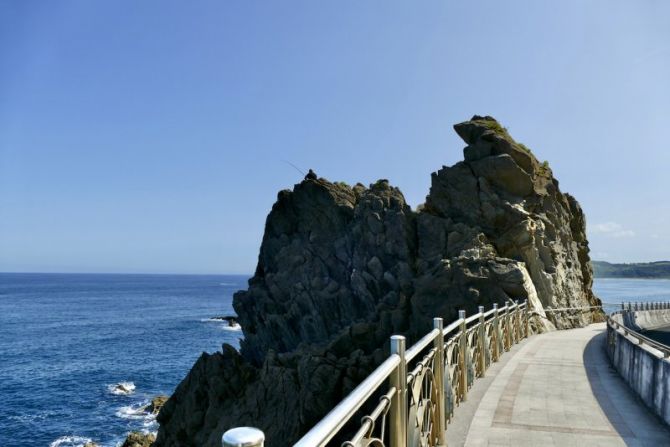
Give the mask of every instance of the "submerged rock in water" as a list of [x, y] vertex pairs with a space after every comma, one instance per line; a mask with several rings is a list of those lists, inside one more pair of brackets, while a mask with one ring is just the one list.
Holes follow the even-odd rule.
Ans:
[[149, 414], [157, 415], [160, 411], [169, 397], [164, 395], [160, 395], [153, 398], [149, 404], [142, 408], [142, 411]]
[[112, 385], [108, 388], [112, 394], [123, 395], [132, 394], [135, 390], [135, 385], [131, 382], [121, 382], [114, 385]]
[[149, 447], [153, 444], [156, 439], [156, 435], [149, 433], [131, 432], [127, 437], [121, 447]]
[[239, 325], [236, 316], [216, 316], [211, 318], [211, 320], [219, 320], [227, 322], [229, 327], [235, 327]]
[[222, 433], [233, 426], [251, 425], [265, 430], [268, 447], [293, 444], [388, 356], [388, 340], [391, 334], [406, 334], [410, 345], [432, 328], [432, 317], [443, 317], [448, 322], [456, 318], [459, 308], [473, 314], [480, 305], [527, 299], [533, 309], [532, 328], [537, 331], [585, 325], [601, 314], [589, 311], [556, 315], [544, 313], [546, 307], [582, 307], [600, 303], [591, 291], [592, 277], [583, 212], [574, 198], [561, 192], [548, 166], [519, 144], [491, 117], [476, 117], [454, 127], [467, 144], [463, 161], [432, 174], [432, 187], [424, 205], [413, 212], [399, 190], [383, 179], [367, 187], [358, 184], [353, 187], [310, 176], [290, 190], [281, 191], [267, 219], [257, 268], [247, 290], [235, 293], [234, 306], [244, 333], [240, 352], [225, 344], [221, 353], [203, 354], [158, 415], [159, 429], [156, 446], [219, 446]]

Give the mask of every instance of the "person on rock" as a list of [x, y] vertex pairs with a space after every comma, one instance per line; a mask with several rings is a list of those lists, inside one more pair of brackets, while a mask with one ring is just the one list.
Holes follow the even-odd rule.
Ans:
[[308, 172], [305, 176], [305, 180], [317, 180], [317, 176], [313, 170], [311, 169], [310, 168]]

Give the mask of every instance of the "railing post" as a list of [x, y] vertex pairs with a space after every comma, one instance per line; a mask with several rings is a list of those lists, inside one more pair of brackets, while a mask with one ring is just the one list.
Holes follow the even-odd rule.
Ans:
[[516, 335], [516, 343], [519, 343], [521, 340], [521, 311], [519, 307], [519, 301], [515, 300], [516, 307], [515, 310], [515, 317], [516, 325], [515, 323]]
[[407, 411], [408, 407], [406, 386], [407, 380], [407, 368], [405, 355], [406, 341], [404, 336], [394, 335], [391, 338], [391, 354], [397, 354], [400, 358], [400, 362], [394, 373], [390, 376], [390, 385], [396, 389], [396, 391], [391, 402], [390, 413], [390, 443], [391, 447], [407, 447]]
[[466, 321], [465, 323], [466, 313], [464, 310], [459, 310], [459, 319], [461, 319], [460, 329], [459, 350], [459, 368], [460, 376], [459, 385], [462, 402], [466, 400], [467, 392], [467, 370], [468, 368], [466, 355], [467, 347]]
[[445, 395], [444, 372], [445, 357], [444, 350], [443, 318], [433, 318], [434, 329], [438, 329], [439, 333], [434, 341], [434, 346], [436, 350], [434, 361], [434, 371], [435, 383], [437, 390], [437, 403], [436, 401], [437, 413], [436, 417], [437, 423], [437, 432], [438, 438], [437, 440], [439, 445], [446, 445], [446, 431]]
[[484, 377], [486, 368], [486, 353], [488, 348], [487, 346], [486, 333], [484, 311], [484, 307], [479, 305], [478, 309], [479, 313], [479, 323], [478, 334], [480, 342], [480, 359], [479, 359], [481, 366], [480, 373], [480, 377]]
[[529, 307], [529, 300], [526, 300], [526, 305], [524, 310], [525, 328], [525, 338], [527, 338], [530, 336], [529, 327], [529, 320], [530, 314]]
[[500, 332], [499, 323], [499, 317], [498, 304], [494, 302], [493, 307], [494, 311], [494, 315], [493, 326], [494, 324], [493, 333], [494, 334], [493, 341], [494, 345], [493, 348], [493, 358], [496, 363], [499, 359]]
[[505, 309], [505, 327], [507, 328], [506, 337], [507, 349], [504, 350], [507, 351], [511, 349], [512, 345], [512, 333], [510, 313], [509, 305], [507, 305]]
[[259, 429], [251, 427], [240, 427], [227, 430], [222, 437], [222, 447], [263, 447], [265, 438], [264, 433]]

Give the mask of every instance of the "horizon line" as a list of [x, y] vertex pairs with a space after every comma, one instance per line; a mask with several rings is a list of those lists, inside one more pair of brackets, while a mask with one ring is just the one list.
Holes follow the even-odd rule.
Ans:
[[47, 274], [60, 275], [152, 275], [175, 276], [179, 275], [186, 276], [246, 276], [250, 278], [254, 275], [250, 273], [183, 273], [163, 272], [159, 273], [153, 272], [57, 272], [51, 271], [47, 272], [33, 271], [0, 271], [0, 274], [42, 274], [49, 275]]

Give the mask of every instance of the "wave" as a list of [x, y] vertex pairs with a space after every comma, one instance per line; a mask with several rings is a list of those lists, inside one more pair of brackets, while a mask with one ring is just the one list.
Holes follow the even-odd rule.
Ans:
[[120, 418], [126, 419], [137, 420], [142, 420], [147, 418], [150, 414], [146, 412], [146, 407], [147, 403], [144, 403], [137, 406], [123, 406], [119, 408], [115, 415]]
[[243, 328], [237, 323], [233, 323], [235, 324], [231, 325], [225, 320], [221, 318], [204, 318], [200, 319], [201, 322], [216, 323], [220, 323], [222, 329], [230, 331], [239, 331]]
[[108, 392], [115, 395], [129, 395], [134, 393], [136, 387], [133, 382], [118, 382], [120, 383], [112, 384], [108, 385], [107, 388]]
[[142, 421], [143, 433], [152, 433], [154, 432], [148, 429], [157, 428], [156, 415], [148, 412], [147, 413], [147, 408], [150, 402], [146, 401], [137, 405], [125, 406], [119, 408], [115, 413], [116, 416], [120, 418], [129, 420]]
[[79, 436], [63, 436], [50, 443], [48, 447], [83, 447], [87, 443], [93, 440], [90, 438]]

